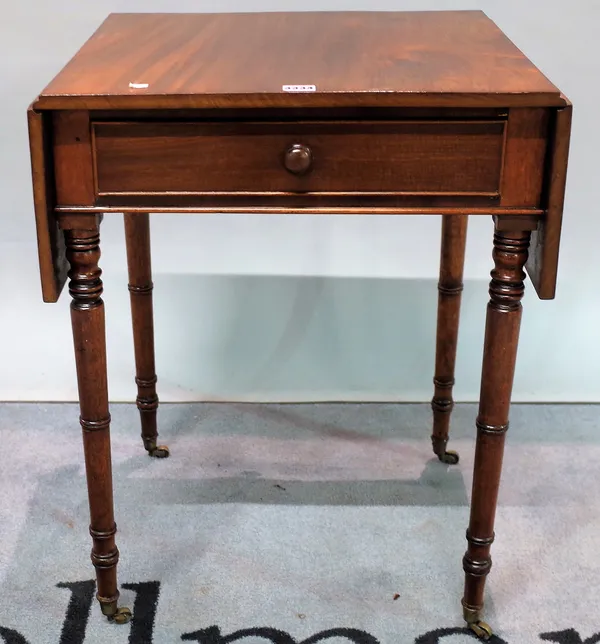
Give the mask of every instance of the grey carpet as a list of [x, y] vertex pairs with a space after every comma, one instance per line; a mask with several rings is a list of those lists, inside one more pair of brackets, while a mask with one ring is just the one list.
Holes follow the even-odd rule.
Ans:
[[[12, 644], [174, 643], [182, 641], [296, 644], [326, 640], [364, 644], [456, 644], [475, 641], [461, 629], [462, 556], [464, 551], [473, 459], [475, 406], [459, 405], [454, 413], [452, 446], [462, 454], [459, 466], [446, 467], [432, 458], [429, 441], [430, 415], [428, 405], [335, 404], [299, 405], [192, 404], [160, 407], [161, 438], [171, 447], [171, 459], [159, 461], [146, 458], [139, 439], [137, 411], [131, 404], [112, 406], [115, 491], [123, 603], [135, 608], [133, 625], [113, 626], [102, 619], [95, 601], [87, 611], [93, 589], [87, 503], [76, 405], [2, 404], [0, 410], [2, 461], [0, 480], [0, 640]], [[513, 407], [496, 530], [494, 568], [488, 582], [486, 617], [498, 635], [494, 641], [521, 644], [545, 641], [574, 644], [600, 642], [600, 476], [600, 406], [521, 406]]]

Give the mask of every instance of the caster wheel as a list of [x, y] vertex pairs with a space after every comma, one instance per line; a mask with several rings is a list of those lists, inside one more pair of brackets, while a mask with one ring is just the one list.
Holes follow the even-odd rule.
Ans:
[[170, 453], [169, 448], [164, 445], [160, 445], [153, 448], [148, 451], [149, 456], [156, 458], [165, 458], [169, 457]]
[[480, 639], [485, 641], [489, 640], [492, 636], [492, 629], [486, 622], [480, 621], [478, 622], [473, 622], [468, 625], [469, 629]]
[[130, 609], [126, 607], [118, 608], [116, 613], [108, 618], [113, 623], [120, 624], [127, 624], [132, 618], [132, 614]]
[[453, 465], [459, 463], [459, 456], [457, 452], [452, 450], [448, 450], [442, 455], [438, 457], [440, 461], [446, 464], [451, 464]]

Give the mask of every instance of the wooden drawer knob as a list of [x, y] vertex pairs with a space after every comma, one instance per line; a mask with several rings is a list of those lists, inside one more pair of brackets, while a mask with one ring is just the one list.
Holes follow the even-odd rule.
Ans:
[[310, 170], [312, 163], [312, 154], [310, 149], [308, 146], [300, 144], [294, 144], [285, 152], [284, 159], [284, 166], [291, 174], [302, 175]]

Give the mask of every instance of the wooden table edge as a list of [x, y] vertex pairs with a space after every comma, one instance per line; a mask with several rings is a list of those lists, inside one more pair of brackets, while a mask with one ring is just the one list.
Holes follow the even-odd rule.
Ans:
[[380, 91], [295, 93], [185, 94], [181, 95], [171, 94], [166, 95], [137, 93], [132, 90], [130, 94], [108, 95], [39, 95], [31, 106], [35, 111], [54, 110], [98, 110], [163, 109], [244, 108], [305, 108], [316, 107], [327, 108], [350, 107], [420, 107], [459, 108], [496, 107], [500, 108], [521, 107], [564, 107], [569, 103], [562, 94], [551, 92], [501, 93], [471, 93], [465, 94]]

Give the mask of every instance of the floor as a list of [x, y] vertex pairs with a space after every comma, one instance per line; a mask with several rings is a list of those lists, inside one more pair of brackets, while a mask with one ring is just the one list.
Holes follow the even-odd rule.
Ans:
[[[432, 457], [429, 439], [430, 411], [427, 405], [342, 404], [292, 405], [198, 404], [162, 405], [160, 412], [161, 439], [172, 448], [169, 460], [149, 459], [141, 446], [135, 406], [112, 405], [112, 435], [122, 603], [134, 609], [134, 621], [121, 627], [102, 619], [95, 601], [89, 550], [87, 502], [77, 408], [74, 404], [1, 404], [0, 436], [3, 458], [0, 474], [0, 638], [9, 644], [136, 644], [190, 641], [224, 644], [237, 640], [279, 644], [311, 644], [324, 639], [361, 644], [458, 644], [475, 641], [463, 628], [460, 607], [463, 558], [473, 460], [475, 405], [458, 405], [454, 413], [452, 447], [462, 455], [458, 466], [445, 466]], [[488, 582], [486, 617], [498, 635], [491, 641], [521, 644], [549, 641], [561, 644], [589, 644], [600, 641], [600, 476], [600, 405], [515, 405], [512, 413], [494, 547], [494, 567]]]

